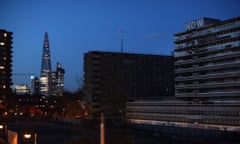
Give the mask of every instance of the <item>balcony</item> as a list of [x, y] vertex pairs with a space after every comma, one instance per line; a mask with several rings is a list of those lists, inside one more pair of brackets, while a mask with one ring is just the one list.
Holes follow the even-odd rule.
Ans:
[[197, 59], [197, 61], [193, 59], [183, 60], [180, 59], [178, 60], [174, 63], [176, 66], [183, 65], [198, 63], [202, 63], [210, 61], [213, 62], [211, 61], [223, 60], [227, 59], [232, 58], [240, 57], [240, 52], [232, 53], [234, 52], [230, 52], [228, 53], [215, 55], [211, 55], [206, 57], [204, 57]]
[[209, 83], [205, 83], [201, 84], [201, 83], [192, 84], [182, 85], [175, 85], [175, 89], [178, 90], [193, 89], [191, 90], [198, 89], [204, 89], [208, 88], [206, 89], [213, 88], [219, 88], [234, 87], [239, 87], [240, 89], [240, 82], [238, 81], [236, 82], [231, 82], [215, 83], [216, 82]]
[[193, 98], [193, 97], [195, 98], [200, 97], [198, 98], [205, 97], [239, 97], [240, 95], [240, 91], [234, 91], [230, 92], [217, 92], [201, 93], [175, 93], [176, 98], [177, 97], [180, 97], [185, 98], [183, 97], [187, 98], [189, 97]]
[[177, 74], [194, 72], [205, 71], [210, 71], [220, 69], [233, 68], [240, 67], [240, 63], [238, 61], [234, 62], [221, 64], [212, 65], [208, 66], [204, 66], [195, 68], [189, 68], [185, 69], [179, 68], [180, 69], [175, 69], [175, 73]]
[[199, 62], [206, 62], [210, 61], [213, 62], [211, 61], [223, 60], [227, 59], [232, 58], [240, 57], [240, 52], [233, 53], [232, 52], [228, 53], [215, 55], [211, 55], [206, 57], [199, 58]]
[[177, 77], [176, 76], [175, 81], [179, 82], [177, 81], [188, 81], [197, 80], [212, 79], [226, 78], [231, 77], [238, 77], [240, 76], [240, 72], [236, 71], [234, 72], [226, 72], [211, 74], [202, 75], [194, 76], [181, 77]]

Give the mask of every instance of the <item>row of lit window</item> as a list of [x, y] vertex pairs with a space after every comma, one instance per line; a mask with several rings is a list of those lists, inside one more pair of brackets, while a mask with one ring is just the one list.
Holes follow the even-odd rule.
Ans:
[[42, 99], [21, 99], [21, 98], [17, 100], [20, 102], [26, 102], [24, 101], [31, 102], [35, 102], [42, 101]]

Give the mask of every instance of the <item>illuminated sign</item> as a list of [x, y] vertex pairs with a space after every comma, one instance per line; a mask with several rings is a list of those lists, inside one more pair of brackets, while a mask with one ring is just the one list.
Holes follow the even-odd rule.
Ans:
[[198, 20], [194, 20], [186, 23], [186, 29], [189, 30], [196, 29], [204, 26], [204, 19], [196, 19]]

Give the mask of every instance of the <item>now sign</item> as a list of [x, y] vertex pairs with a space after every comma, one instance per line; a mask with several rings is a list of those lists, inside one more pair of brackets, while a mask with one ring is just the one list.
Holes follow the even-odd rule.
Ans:
[[196, 29], [204, 26], [204, 19], [200, 19], [192, 21], [186, 23], [186, 29], [189, 30]]

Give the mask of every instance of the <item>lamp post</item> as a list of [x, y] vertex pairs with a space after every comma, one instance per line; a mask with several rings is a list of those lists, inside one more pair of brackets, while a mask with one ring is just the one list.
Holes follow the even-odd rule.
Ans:
[[23, 144], [37, 144], [37, 134], [35, 130], [31, 131], [26, 131], [22, 133], [22, 136]]
[[104, 117], [103, 113], [101, 113], [101, 117], [100, 128], [100, 144], [105, 144], [105, 130], [104, 121]]
[[0, 123], [0, 138], [2, 138], [7, 144], [8, 140], [8, 137], [7, 132], [8, 134], [7, 125], [4, 123]]

